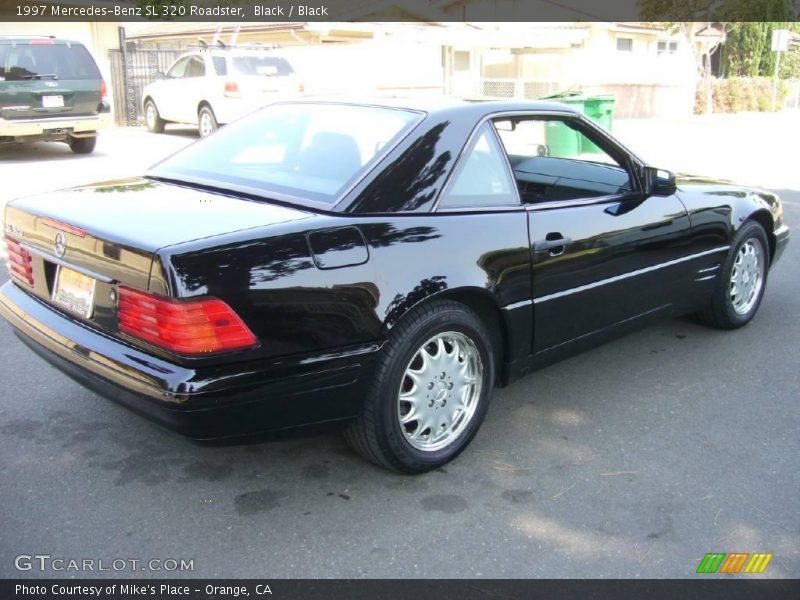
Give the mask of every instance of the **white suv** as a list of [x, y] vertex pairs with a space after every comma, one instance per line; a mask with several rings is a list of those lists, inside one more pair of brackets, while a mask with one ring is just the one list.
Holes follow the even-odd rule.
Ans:
[[289, 62], [271, 50], [233, 47], [200, 49], [180, 56], [166, 73], [145, 87], [142, 98], [146, 126], [150, 132], [163, 132], [166, 122], [186, 123], [198, 125], [200, 136], [207, 137], [220, 125], [228, 123], [273, 101], [294, 95], [302, 91], [302, 86]]

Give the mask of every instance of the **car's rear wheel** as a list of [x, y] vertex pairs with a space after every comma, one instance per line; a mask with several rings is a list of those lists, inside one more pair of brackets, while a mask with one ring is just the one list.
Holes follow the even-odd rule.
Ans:
[[468, 444], [478, 429], [485, 415], [493, 391], [495, 364], [490, 334], [477, 314], [466, 306], [452, 301], [436, 301], [415, 311], [393, 329], [384, 348], [361, 415], [345, 434], [350, 445], [367, 459], [386, 468], [407, 473], [421, 473], [445, 464], [459, 454]]
[[86, 137], [80, 138], [70, 137], [68, 140], [68, 144], [73, 153], [80, 154], [88, 154], [94, 151], [96, 144], [96, 135], [91, 137]]
[[219, 126], [212, 108], [206, 105], [201, 107], [198, 113], [199, 134], [202, 139], [212, 134]]
[[165, 121], [161, 118], [155, 103], [151, 100], [147, 100], [144, 107], [145, 115], [145, 123], [148, 131], [155, 133], [162, 133], [165, 128]]
[[765, 289], [768, 274], [769, 256], [769, 247], [766, 233], [761, 225], [753, 221], [748, 221], [742, 227], [736, 236], [725, 262], [718, 284], [711, 301], [707, 307], [697, 315], [700, 321], [712, 327], [723, 329], [733, 329], [743, 326], [753, 318], [759, 308]]

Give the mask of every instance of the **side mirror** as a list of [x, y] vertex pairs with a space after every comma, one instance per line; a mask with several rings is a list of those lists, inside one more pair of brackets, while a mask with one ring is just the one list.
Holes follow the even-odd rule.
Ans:
[[675, 194], [677, 187], [675, 174], [669, 171], [648, 166], [644, 168], [645, 190], [648, 195], [663, 196], [670, 196]]
[[155, 80], [161, 80], [166, 79], [166, 74], [160, 71], [155, 74]]

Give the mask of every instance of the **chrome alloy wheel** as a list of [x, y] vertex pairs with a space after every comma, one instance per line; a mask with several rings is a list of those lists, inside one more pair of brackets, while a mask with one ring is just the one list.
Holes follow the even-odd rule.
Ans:
[[214, 128], [213, 117], [208, 111], [204, 110], [200, 112], [199, 121], [199, 132], [200, 136], [204, 138], [210, 135], [214, 132]]
[[752, 308], [758, 299], [764, 281], [765, 259], [764, 249], [760, 240], [751, 237], [740, 248], [735, 259], [731, 273], [729, 290], [731, 302], [734, 310], [739, 315], [747, 314]]
[[474, 342], [467, 336], [458, 332], [444, 332], [436, 335], [423, 344], [410, 361], [403, 376], [398, 397], [397, 413], [401, 429], [409, 443], [416, 449], [429, 452], [437, 451], [453, 443], [465, 430], [475, 414], [481, 392], [483, 373], [483, 366], [479, 352]]
[[152, 130], [155, 129], [157, 116], [156, 109], [152, 102], [148, 102], [146, 106], [145, 115], [146, 124], [148, 128]]

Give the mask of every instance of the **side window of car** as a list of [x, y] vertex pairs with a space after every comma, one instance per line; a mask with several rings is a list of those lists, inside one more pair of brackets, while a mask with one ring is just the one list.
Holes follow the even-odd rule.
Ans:
[[212, 60], [215, 73], [219, 76], [223, 76], [227, 75], [227, 71], [226, 58], [222, 56], [213, 56]]
[[632, 191], [628, 172], [598, 144], [602, 144], [602, 138], [584, 132], [573, 119], [549, 116], [537, 117], [505, 117], [495, 120], [495, 126], [507, 154], [522, 201], [528, 204], [532, 203], [592, 198], [623, 194]]
[[453, 179], [439, 204], [439, 209], [514, 206], [518, 205], [518, 200], [513, 188], [514, 184], [511, 178], [502, 149], [491, 124], [487, 123], [481, 127], [464, 153]]
[[203, 77], [206, 71], [205, 64], [203, 57], [197, 56], [192, 56], [188, 64], [186, 71], [186, 77]]
[[188, 56], [180, 59], [171, 67], [167, 73], [167, 77], [173, 79], [178, 78], [182, 78], [186, 76], [186, 70], [189, 63], [192, 57]]

